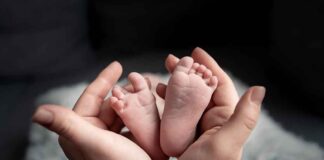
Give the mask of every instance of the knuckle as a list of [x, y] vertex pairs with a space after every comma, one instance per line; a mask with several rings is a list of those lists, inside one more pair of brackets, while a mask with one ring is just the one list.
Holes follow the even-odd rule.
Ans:
[[217, 112], [216, 111], [216, 116], [214, 117], [216, 117], [218, 122], [220, 123], [218, 124], [223, 124], [227, 122], [231, 116], [232, 116], [233, 112], [231, 109], [225, 108], [221, 110]]
[[252, 131], [254, 128], [257, 122], [256, 113], [248, 113], [250, 114], [246, 114], [244, 119], [243, 122], [244, 125], [247, 129]]
[[218, 131], [228, 120], [229, 120], [233, 113], [233, 109], [227, 107], [224, 107], [220, 108], [214, 108], [206, 113], [207, 114], [203, 116], [202, 123], [202, 129], [204, 130], [208, 130], [216, 127]]
[[73, 120], [74, 121], [72, 117], [70, 116], [65, 116], [67, 117], [63, 120], [62, 120], [61, 124], [58, 129], [58, 134], [61, 135], [62, 135], [68, 139], [71, 138], [68, 136], [70, 136], [72, 132], [74, 122], [73, 124]]

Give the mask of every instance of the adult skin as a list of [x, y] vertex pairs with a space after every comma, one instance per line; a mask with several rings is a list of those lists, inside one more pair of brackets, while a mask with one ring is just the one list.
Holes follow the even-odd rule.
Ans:
[[[118, 133], [122, 125], [120, 120], [108, 105], [104, 99], [111, 88], [118, 80], [122, 72], [122, 66], [117, 62], [113, 62], [105, 69], [98, 76], [86, 89], [79, 99], [72, 111], [57, 105], [43, 105], [38, 108], [33, 117], [33, 121], [38, 123], [60, 135], [59, 141], [67, 157], [73, 160], [80, 160], [135, 159], [151, 159], [137, 144]], [[191, 55], [196, 62], [206, 65], [218, 77], [219, 83], [218, 87], [213, 96], [208, 110], [203, 116], [201, 123], [201, 135], [180, 157], [180, 159], [240, 159], [244, 143], [256, 124], [260, 112], [260, 108], [265, 92], [264, 87], [252, 87], [241, 97], [240, 101], [235, 88], [231, 80], [226, 74], [208, 54], [200, 48], [196, 48]], [[171, 73], [178, 60], [176, 56], [169, 55], [166, 61], [166, 67]], [[158, 94], [163, 97], [165, 90], [165, 86], [160, 85], [157, 89]]]

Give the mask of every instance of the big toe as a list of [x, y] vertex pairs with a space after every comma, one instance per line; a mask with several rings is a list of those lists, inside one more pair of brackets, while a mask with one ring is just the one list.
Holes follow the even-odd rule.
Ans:
[[178, 71], [188, 73], [192, 66], [194, 61], [193, 60], [191, 57], [186, 56], [186, 57], [181, 58], [177, 65], [175, 69], [175, 71]]
[[147, 88], [149, 88], [149, 87], [145, 78], [140, 74], [136, 72], [133, 72], [129, 74], [128, 78], [133, 87], [135, 92], [137, 92]]

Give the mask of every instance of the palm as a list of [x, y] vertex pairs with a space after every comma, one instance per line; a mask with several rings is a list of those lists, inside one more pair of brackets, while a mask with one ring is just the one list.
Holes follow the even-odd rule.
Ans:
[[[82, 124], [79, 128], [81, 130], [83, 137], [80, 136], [80, 131], [77, 132], [75, 136], [71, 136], [65, 137], [70, 133], [63, 133], [63, 136], [60, 136], [59, 141], [66, 155], [71, 159], [82, 159], [86, 160], [95, 159], [149, 159], [149, 156], [137, 145], [129, 139], [120, 134], [119, 133], [122, 125], [115, 113], [108, 105], [107, 101], [104, 99], [113, 85], [117, 82], [122, 72], [122, 66], [117, 62], [112, 63], [100, 73], [96, 79], [89, 85], [80, 97], [74, 108], [73, 117], [78, 120], [77, 124]], [[77, 128], [75, 125], [74, 128]]]
[[[82, 145], [82, 146], [74, 144], [60, 136], [60, 143], [63, 149], [63, 150], [70, 159], [77, 160], [82, 159], [80, 160], [107, 159], [120, 159], [122, 156], [122, 159], [146, 159], [149, 157], [144, 150], [143, 150], [137, 145], [132, 141], [124, 136], [108, 130], [106, 124], [100, 119], [96, 117], [88, 118], [84, 118], [87, 124], [85, 129], [91, 130], [93, 136], [95, 136], [102, 140], [95, 145], [97, 146], [92, 146], [88, 144]], [[111, 146], [115, 147], [112, 150]], [[114, 140], [112, 143], [112, 139]]]
[[183, 160], [208, 159], [215, 159], [216, 156], [217, 158], [218, 159], [238, 159], [236, 160], [241, 159], [242, 148], [240, 147], [224, 147], [228, 145], [226, 141], [222, 138], [221, 134], [218, 134], [221, 129], [210, 129], [200, 136], [198, 140], [197, 140], [187, 148], [187, 149], [179, 158], [179, 160]]

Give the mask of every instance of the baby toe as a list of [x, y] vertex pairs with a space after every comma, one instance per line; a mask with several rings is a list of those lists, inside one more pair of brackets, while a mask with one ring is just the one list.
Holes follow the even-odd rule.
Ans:
[[193, 63], [193, 64], [190, 70], [189, 69], [189, 74], [196, 74], [197, 70], [200, 65], [197, 63]]
[[197, 69], [197, 70], [196, 74], [201, 77], [203, 77], [203, 75], [206, 69], [207, 69], [204, 65], [200, 65]]
[[149, 88], [148, 84], [145, 78], [140, 74], [136, 72], [133, 72], [129, 74], [128, 78], [134, 89], [134, 92], [137, 92], [147, 88]]
[[195, 74], [196, 72], [196, 70], [192, 69], [190, 69], [188, 73], [191, 74]]
[[212, 75], [212, 72], [208, 69], [206, 69], [203, 74], [203, 78], [205, 79], [209, 79]]
[[192, 69], [197, 70], [197, 68], [201, 65], [199, 63], [195, 63], [192, 65]]
[[217, 87], [218, 81], [216, 76], [212, 76], [209, 80], [209, 81], [208, 85], [214, 89]]
[[117, 86], [115, 86], [112, 91], [112, 95], [118, 98], [119, 99], [123, 99], [125, 95], [123, 92], [121, 87]]
[[124, 106], [124, 102], [121, 100], [120, 100], [116, 97], [109, 97], [108, 102], [109, 100], [109, 106], [114, 109], [117, 113], [122, 113], [123, 111]]
[[175, 71], [186, 72], [184, 73], [189, 73], [189, 71], [191, 68], [193, 64], [193, 59], [190, 57], [184, 57], [182, 58], [181, 58], [177, 65], [175, 69]]
[[123, 113], [125, 104], [122, 100], [119, 100], [115, 103], [114, 108], [118, 113]]
[[115, 104], [118, 100], [119, 99], [115, 97], [113, 96], [108, 98], [108, 102], [109, 106], [111, 106], [115, 105]]
[[197, 68], [197, 71], [201, 73], [205, 72], [207, 68], [205, 67], [207, 66], [201, 65]]

